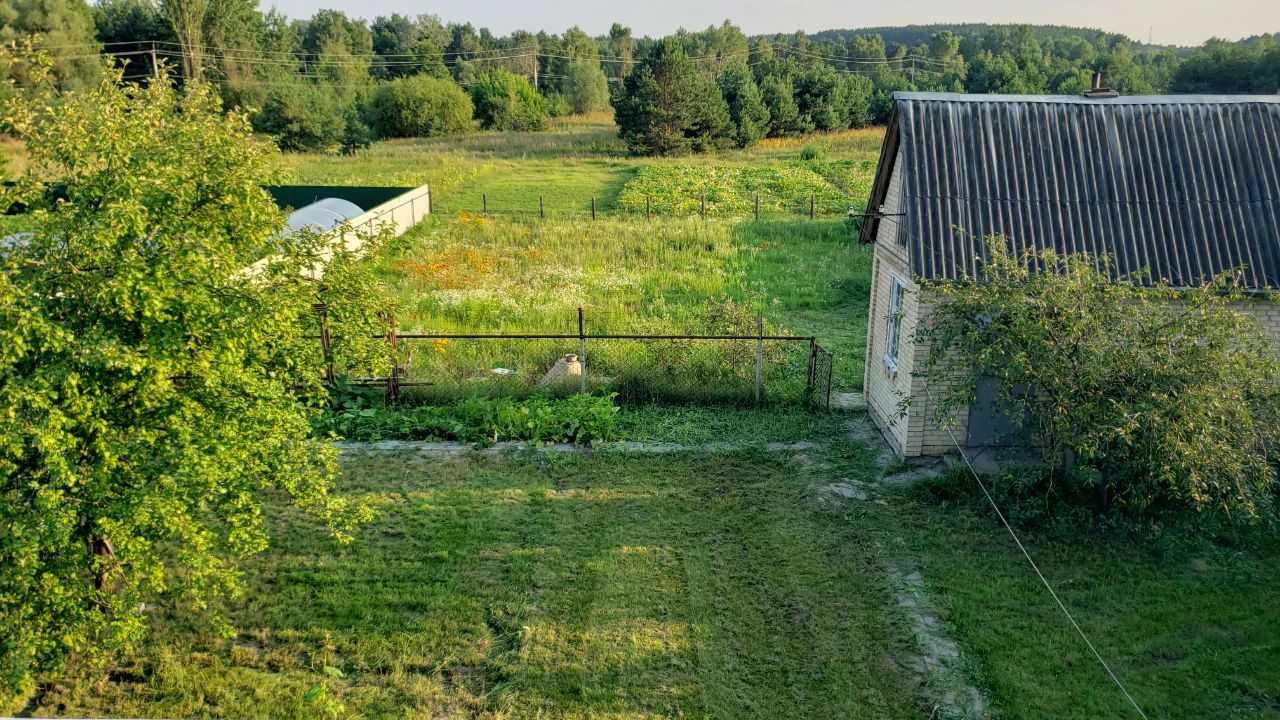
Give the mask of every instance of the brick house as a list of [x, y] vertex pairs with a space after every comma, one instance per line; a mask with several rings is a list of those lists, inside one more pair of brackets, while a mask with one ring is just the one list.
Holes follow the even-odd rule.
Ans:
[[[864, 382], [868, 411], [900, 457], [940, 454], [953, 449], [952, 435], [934, 421], [925, 379], [912, 371], [923, 364], [928, 349], [913, 341], [915, 328], [927, 319], [933, 301], [920, 282], [973, 279], [982, 261], [984, 237], [1000, 234], [1017, 250], [1051, 247], [1061, 253], [1084, 252], [1110, 255], [1121, 275], [1146, 270], [1151, 278], [1182, 287], [1196, 286], [1225, 270], [1239, 268], [1254, 299], [1240, 307], [1258, 318], [1280, 347], [1280, 306], [1271, 295], [1280, 288], [1280, 96], [1118, 96], [1095, 81], [1095, 90], [1083, 96], [972, 95], [941, 93], [897, 93], [861, 235], [862, 242], [875, 244]], [[980, 390], [978, 400], [951, 428], [961, 443], [981, 448], [1002, 444], [1002, 422], [991, 398]], [[910, 398], [905, 415], [899, 410], [902, 398]]]

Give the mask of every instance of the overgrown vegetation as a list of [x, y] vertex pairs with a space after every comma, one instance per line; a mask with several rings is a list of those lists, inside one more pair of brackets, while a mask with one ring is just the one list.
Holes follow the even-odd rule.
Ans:
[[534, 397], [523, 399], [470, 397], [445, 406], [380, 407], [377, 403], [347, 402], [317, 420], [316, 428], [320, 433], [354, 441], [376, 441], [385, 439], [452, 441], [490, 444], [514, 439], [539, 443], [563, 442], [583, 444], [614, 439], [617, 408], [611, 397], [576, 394], [564, 398]]
[[926, 372], [942, 381], [938, 417], [946, 419], [973, 402], [980, 382], [995, 382], [999, 404], [1010, 418], [1024, 419], [1030, 436], [1055, 471], [1045, 479], [1044, 490], [1074, 496], [1095, 492], [1098, 511], [1147, 518], [1185, 509], [1213, 512], [1246, 521], [1272, 517], [1280, 446], [1280, 365], [1275, 350], [1255, 321], [1231, 306], [1243, 299], [1227, 277], [1188, 291], [1146, 286], [1141, 277], [1113, 279], [1108, 259], [1077, 255], [1018, 255], [1002, 239], [992, 239], [979, 282], [933, 287], [943, 300], [931, 321], [921, 327], [921, 339], [931, 347]]
[[[146, 630], [145, 605], [178, 609], [193, 621], [242, 588], [240, 563], [268, 544], [260, 500], [268, 493], [312, 516], [326, 535], [343, 542], [368, 514], [363, 504], [330, 494], [336, 468], [333, 448], [307, 438], [323, 394], [302, 327], [318, 291], [304, 275], [320, 246], [312, 234], [279, 235], [283, 219], [261, 186], [274, 161], [267, 145], [252, 141], [248, 119], [241, 113], [224, 114], [213, 88], [193, 82], [181, 94], [162, 82], [139, 89], [109, 77], [92, 89], [59, 97], [39, 92], [29, 101], [13, 98], [4, 108], [4, 128], [25, 142], [30, 167], [1, 197], [4, 208], [18, 201], [29, 207], [30, 237], [0, 251], [0, 683], [0, 695], [25, 691], [71, 664], [90, 673], [121, 651], [136, 649]], [[62, 181], [66, 197], [51, 201], [42, 182]], [[248, 274], [245, 267], [265, 256], [268, 260]], [[225, 632], [215, 613], [208, 627]]]

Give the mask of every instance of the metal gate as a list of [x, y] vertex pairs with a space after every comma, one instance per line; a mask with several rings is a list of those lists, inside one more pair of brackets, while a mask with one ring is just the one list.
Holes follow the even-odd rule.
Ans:
[[829, 411], [832, 388], [833, 354], [815, 342], [811, 346], [808, 387], [810, 392], [809, 404]]

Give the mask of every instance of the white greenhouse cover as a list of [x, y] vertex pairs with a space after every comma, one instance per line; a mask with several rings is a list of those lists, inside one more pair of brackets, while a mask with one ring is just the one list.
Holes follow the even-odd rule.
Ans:
[[340, 198], [326, 198], [298, 209], [287, 217], [285, 232], [289, 234], [305, 229], [310, 229], [320, 233], [326, 232], [364, 213], [363, 209], [351, 202]]

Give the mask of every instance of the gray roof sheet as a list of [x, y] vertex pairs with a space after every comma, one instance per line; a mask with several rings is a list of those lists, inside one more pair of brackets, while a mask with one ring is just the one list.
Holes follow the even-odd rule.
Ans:
[[[1113, 257], [1119, 274], [1148, 271], [1151, 278], [1184, 287], [1201, 283], [1226, 270], [1241, 268], [1246, 287], [1280, 289], [1280, 96], [1170, 96], [1106, 98], [901, 93], [895, 95], [895, 126], [885, 144], [901, 148], [904, 232], [914, 273], [929, 280], [974, 278], [984, 252], [984, 236], [1003, 235], [1016, 250], [1051, 247], [1063, 253], [1084, 251]], [[877, 208], [887, 184], [878, 180], [871, 204]], [[881, 173], [891, 171], [892, 157], [883, 158]]]

